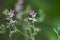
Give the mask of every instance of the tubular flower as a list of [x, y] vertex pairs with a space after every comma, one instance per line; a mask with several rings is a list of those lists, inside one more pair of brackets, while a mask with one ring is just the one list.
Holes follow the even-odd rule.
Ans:
[[9, 16], [12, 18], [14, 15], [14, 10], [10, 10], [9, 12]]
[[32, 17], [33, 18], [28, 17], [28, 19], [33, 21], [33, 22], [38, 20], [35, 18], [36, 14], [34, 10], [31, 9], [29, 12], [29, 13]]
[[31, 9], [30, 12], [29, 12], [32, 17], [35, 17], [36, 15], [35, 11]]

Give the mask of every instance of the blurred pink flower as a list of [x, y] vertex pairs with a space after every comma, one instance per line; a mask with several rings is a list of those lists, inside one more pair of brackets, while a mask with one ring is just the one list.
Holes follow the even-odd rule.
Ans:
[[31, 16], [34, 15], [35, 11], [34, 13], [34, 9], [33, 11], [31, 8], [30, 13]]
[[23, 4], [24, 0], [18, 0], [18, 3]]
[[31, 9], [30, 11], [30, 15], [33, 17], [37, 16], [36, 15], [35, 11]]
[[10, 10], [9, 13], [10, 17], [13, 17], [14, 15], [14, 10]]

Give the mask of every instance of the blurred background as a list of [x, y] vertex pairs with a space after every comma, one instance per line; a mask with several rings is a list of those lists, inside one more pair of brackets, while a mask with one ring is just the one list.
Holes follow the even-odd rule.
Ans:
[[[40, 27], [42, 29], [41, 32], [38, 33], [38, 35], [36, 35], [36, 40], [57, 40], [58, 36], [57, 35], [54, 31], [53, 29], [56, 28], [60, 28], [60, 1], [58, 0], [24, 0], [23, 9], [23, 10], [27, 10], [28, 12], [29, 8], [30, 7], [36, 11], [37, 13], [37, 17], [39, 20], [39, 22], [35, 23], [36, 28], [37, 27]], [[4, 20], [5, 17], [2, 13], [3, 10], [6, 9], [15, 9], [15, 4], [19, 1], [17, 0], [0, 0], [0, 25], [3, 24], [7, 25], [6, 24], [6, 20]], [[19, 33], [17, 33], [12, 36], [12, 40], [25, 40], [25, 37], [21, 34]], [[0, 40], [9, 40], [8, 37], [8, 33], [0, 33]], [[16, 25], [20, 26], [24, 25], [23, 24], [23, 21], [19, 20], [21, 21]], [[17, 27], [21, 29], [21, 31], [23, 31], [22, 27]], [[59, 33], [60, 35], [60, 31], [58, 31]], [[6, 30], [8, 30], [7, 28]], [[17, 14], [17, 13], [16, 12], [16, 14]], [[24, 17], [25, 17], [25, 16], [24, 15]], [[23, 17], [22, 16], [22, 18], [23, 18]], [[20, 25], [20, 24], [21, 24], [22, 25]]]

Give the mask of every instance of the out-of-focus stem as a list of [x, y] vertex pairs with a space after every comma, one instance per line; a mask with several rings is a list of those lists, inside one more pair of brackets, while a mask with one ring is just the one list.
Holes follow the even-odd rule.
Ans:
[[30, 39], [32, 38], [30, 37], [17, 29], [18, 28], [15, 28], [18, 32], [22, 34], [26, 37]]
[[[35, 40], [35, 38], [34, 33], [33, 35], [34, 31], [34, 27], [32, 27], [30, 26], [30, 30], [29, 31], [31, 39], [31, 40]], [[32, 22], [33, 24], [32, 25], [34, 26], [34, 22]], [[29, 23], [27, 24], [30, 25]], [[33, 29], [33, 32], [32, 31]]]
[[[32, 20], [33, 25], [32, 30], [33, 28], [33, 33], [36, 33], [34, 31], [34, 22]], [[35, 40], [35, 35], [33, 34], [33, 40]]]
[[[11, 40], [11, 36], [9, 35], [10, 40]], [[10, 26], [9, 29], [11, 32]], [[10, 25], [12, 23], [7, 24]]]

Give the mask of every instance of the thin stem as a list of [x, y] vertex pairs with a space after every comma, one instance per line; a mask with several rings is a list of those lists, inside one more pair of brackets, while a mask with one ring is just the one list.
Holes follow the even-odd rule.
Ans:
[[32, 39], [30, 38], [32, 37], [30, 37], [17, 29], [16, 27], [15, 30], [16, 30], [20, 33], [27, 37], [28, 38]]
[[32, 31], [31, 26], [29, 32], [32, 39], [33, 34], [32, 36]]
[[[33, 33], [36, 33], [34, 31], [34, 22], [32, 20], [33, 25], [32, 30], [33, 28]], [[33, 34], [33, 40], [35, 40], [35, 35]]]
[[29, 32], [30, 34], [31, 39], [33, 40], [32, 37], [33, 39], [32, 30], [31, 26], [29, 26], [30, 24], [28, 20], [27, 23], [28, 21], [28, 25], [30, 28]]
[[32, 38], [30, 37], [19, 30], [17, 29], [15, 25], [11, 25], [15, 27], [13, 27], [14, 29], [15, 30], [20, 33], [24, 35], [26, 37], [30, 39]]
[[[11, 40], [11, 36], [9, 34], [10, 40]], [[11, 32], [10, 26], [9, 29]], [[7, 24], [10, 25], [12, 23]]]
[[[33, 35], [34, 31], [34, 27], [32, 27], [30, 26], [30, 28], [29, 32], [32, 39], [33, 40], [35, 40], [35, 36]], [[29, 22], [28, 21], [28, 25], [30, 25]], [[34, 22], [33, 23], [32, 21], [33, 25], [34, 26]], [[33, 33], [32, 31], [33, 29]]]

